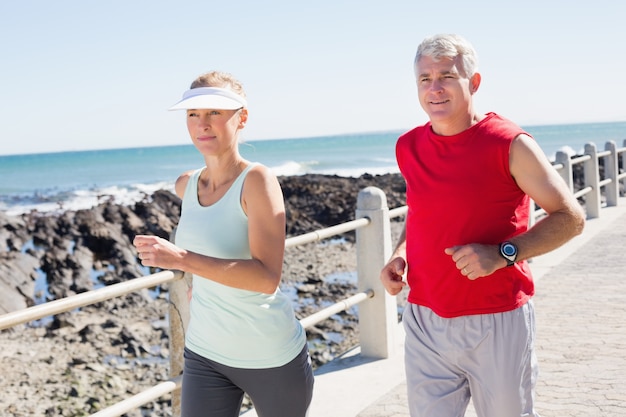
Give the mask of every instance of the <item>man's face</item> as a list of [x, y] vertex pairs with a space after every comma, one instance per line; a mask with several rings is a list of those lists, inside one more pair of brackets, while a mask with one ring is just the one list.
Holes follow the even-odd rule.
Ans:
[[432, 57], [424, 56], [418, 60], [416, 67], [416, 75], [419, 100], [422, 107], [429, 117], [433, 125], [448, 125], [456, 123], [470, 115], [472, 111], [472, 95], [478, 87], [479, 76], [475, 73], [476, 78], [468, 79], [461, 67], [461, 57], [451, 58], [443, 58], [436, 62]]

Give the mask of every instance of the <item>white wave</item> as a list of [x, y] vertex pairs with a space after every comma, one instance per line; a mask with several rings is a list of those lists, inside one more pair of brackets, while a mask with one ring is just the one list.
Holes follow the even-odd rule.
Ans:
[[393, 173], [399, 173], [399, 169], [396, 164], [391, 166], [374, 167], [342, 168], [336, 168], [323, 170], [318, 173], [326, 175], [335, 175], [343, 177], [359, 177], [365, 174], [377, 175], [381, 175]]
[[159, 182], [151, 184], [135, 184], [129, 187], [113, 186], [100, 188], [76, 190], [67, 194], [55, 201], [53, 196], [48, 199], [50, 201], [32, 202], [25, 202], [8, 207], [5, 203], [0, 209], [9, 215], [19, 215], [33, 211], [44, 212], [60, 212], [70, 210], [72, 211], [92, 208], [108, 200], [115, 202], [116, 204], [131, 205], [150, 196], [156, 191], [163, 189], [174, 193], [174, 185], [169, 182]]
[[345, 177], [359, 177], [364, 174], [381, 175], [391, 173], [396, 173], [400, 172], [394, 159], [381, 158], [374, 161], [384, 164], [371, 167], [332, 167], [324, 168], [320, 167], [320, 163], [316, 161], [299, 162], [293, 161], [288, 161], [280, 165], [270, 167], [271, 171], [277, 176], [292, 176], [310, 174], [335, 175]]
[[270, 167], [270, 169], [274, 175], [279, 176], [302, 175], [302, 165], [294, 161], [290, 161], [278, 166]]
[[316, 161], [299, 162], [293, 161], [288, 161], [276, 166], [271, 166], [270, 169], [276, 176], [286, 176], [303, 175], [308, 173], [312, 173], [316, 172], [315, 167], [320, 164]]
[[386, 157], [388, 158], [382, 157], [375, 157], [371, 159], [376, 162], [389, 164], [394, 165], [396, 164], [396, 159], [394, 158]]
[[3, 208], [2, 206], [2, 211], [8, 215], [15, 216], [19, 215], [33, 211], [44, 212], [59, 212], [65, 210], [64, 206], [62, 204], [54, 202], [48, 202], [46, 203], [42, 203], [26, 204], [17, 206], [7, 207], [5, 204]]
[[570, 157], [574, 156], [578, 154], [582, 154], [584, 151], [585, 150], [581, 148], [579, 151], [575, 151], [572, 147], [568, 146], [563, 146], [558, 150], [566, 153]]
[[[579, 155], [584, 153], [584, 149], [580, 149], [577, 153], [572, 147], [566, 145], [559, 148], [557, 152], [560, 151], [566, 153], [570, 158], [576, 155]], [[556, 160], [556, 151], [554, 154], [550, 155], [548, 159], [553, 162]]]

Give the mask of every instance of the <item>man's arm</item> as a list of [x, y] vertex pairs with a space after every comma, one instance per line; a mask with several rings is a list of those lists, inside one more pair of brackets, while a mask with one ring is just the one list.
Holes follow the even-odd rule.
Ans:
[[[548, 215], [524, 233], [509, 240], [518, 247], [517, 262], [551, 252], [583, 231], [585, 220], [585, 213], [567, 185], [550, 163], [537, 143], [526, 135], [520, 135], [512, 143], [510, 151], [510, 171], [518, 186], [544, 210]], [[496, 270], [507, 266], [506, 260], [499, 254], [499, 245], [470, 244], [446, 249], [446, 253], [450, 255], [461, 273], [470, 279], [474, 279], [492, 274]]]
[[525, 233], [512, 239], [518, 247], [518, 260], [527, 259], [547, 253], [559, 247], [583, 231], [585, 220], [585, 213], [565, 182], [550, 163], [535, 140], [525, 135], [519, 135], [511, 145], [510, 160], [511, 172], [519, 187], [543, 209], [548, 215]]
[[407, 285], [403, 280], [403, 275], [405, 274], [407, 265], [406, 258], [406, 221], [398, 241], [398, 243], [390, 259], [381, 271], [380, 278], [383, 285], [389, 294], [396, 295], [401, 292], [403, 288]]

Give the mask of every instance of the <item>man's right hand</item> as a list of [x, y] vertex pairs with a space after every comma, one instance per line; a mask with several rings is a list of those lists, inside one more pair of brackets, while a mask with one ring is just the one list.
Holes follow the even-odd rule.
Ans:
[[394, 296], [401, 292], [402, 290], [407, 284], [403, 279], [403, 275], [405, 274], [406, 266], [406, 262], [404, 258], [400, 257], [393, 257], [382, 269], [380, 276], [381, 281], [386, 290], [389, 294]]

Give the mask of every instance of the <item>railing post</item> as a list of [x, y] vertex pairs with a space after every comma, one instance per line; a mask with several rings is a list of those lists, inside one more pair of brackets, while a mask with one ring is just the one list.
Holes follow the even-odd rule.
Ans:
[[[169, 336], [170, 362], [170, 378], [174, 378], [182, 374], [184, 363], [183, 355], [186, 331], [189, 321], [189, 312], [188, 289], [191, 284], [191, 274], [185, 273], [183, 278], [170, 283], [169, 290], [169, 327], [170, 331]], [[181, 415], [180, 403], [181, 389], [176, 389], [171, 393], [172, 409], [172, 416], [177, 417]]]
[[367, 187], [359, 192], [357, 199], [356, 219], [366, 217], [372, 221], [368, 226], [356, 229], [357, 268], [359, 292], [369, 289], [374, 290], [374, 297], [359, 305], [359, 333], [361, 352], [363, 356], [378, 358], [387, 358], [394, 355], [397, 346], [398, 314], [396, 298], [387, 293], [379, 278], [381, 270], [391, 255], [391, 237], [389, 215], [386, 197], [383, 191], [375, 187]]
[[565, 152], [561, 151], [557, 151], [555, 158], [555, 163], [563, 165], [563, 169], [559, 172], [561, 176], [565, 181], [573, 193], [574, 189], [573, 169], [570, 156]]
[[604, 174], [605, 178], [610, 178], [611, 182], [605, 185], [606, 202], [608, 206], [616, 206], [618, 201], [619, 191], [618, 168], [618, 162], [617, 147], [615, 141], [608, 141], [605, 145], [605, 151], [611, 151], [609, 155], [604, 158]]
[[[619, 173], [621, 177], [622, 173], [626, 170], [626, 152], [621, 151], [619, 156], [618, 163], [621, 162], [622, 170], [623, 171]], [[625, 189], [626, 189], [626, 179], [625, 181], [623, 177], [620, 179], [623, 181], [622, 184], [625, 187], [621, 189]], [[624, 139], [622, 143], [622, 147], [626, 149], [626, 139]], [[621, 188], [621, 184], [620, 187]]]
[[593, 143], [587, 143], [584, 147], [584, 153], [590, 156], [590, 159], [584, 162], [584, 175], [585, 187], [590, 187], [593, 189], [585, 196], [585, 205], [588, 218], [598, 218], [600, 214], [601, 202], [601, 195], [599, 183], [599, 164], [596, 145]]
[[[185, 336], [190, 317], [188, 291], [191, 286], [192, 275], [188, 273], [184, 273], [183, 278], [174, 281], [170, 283], [168, 291], [169, 295], [169, 322], [170, 378], [174, 378], [182, 374], [184, 365], [183, 353], [184, 353]], [[180, 417], [181, 413], [181, 389], [179, 388], [171, 392], [172, 414], [173, 417]], [[174, 241], [175, 229], [169, 239]]]

